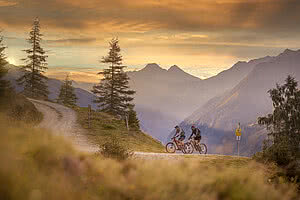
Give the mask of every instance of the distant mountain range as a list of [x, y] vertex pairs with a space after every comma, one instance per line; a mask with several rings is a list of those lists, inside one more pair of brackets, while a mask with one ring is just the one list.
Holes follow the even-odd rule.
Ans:
[[212, 99], [202, 106], [191, 115], [184, 120], [181, 124], [187, 130], [192, 124], [200, 127], [210, 148], [210, 153], [220, 153], [231, 154], [235, 152], [234, 130], [239, 122], [241, 123], [244, 131], [242, 138], [241, 150], [244, 155], [250, 155], [260, 150], [262, 140], [266, 136], [266, 132], [262, 127], [256, 126], [257, 118], [272, 112], [272, 102], [267, 91], [277, 86], [276, 83], [282, 84], [288, 75], [292, 75], [298, 81], [300, 81], [300, 50], [294, 51], [288, 49], [276, 57], [266, 57], [263, 62], [257, 63], [248, 75], [231, 90], [226, 92], [220, 96]]
[[[97, 108], [95, 104], [94, 105], [93, 100], [95, 97], [93, 94], [83, 89], [79, 88], [76, 87], [77, 83], [73, 81], [74, 89], [75, 93], [78, 99], [77, 101], [77, 105], [82, 107], [86, 107], [90, 104], [95, 110]], [[17, 92], [21, 92], [23, 89], [23, 87], [18, 85], [16, 81], [22, 74], [22, 72], [20, 68], [13, 65], [9, 65], [7, 66], [9, 70], [7, 76], [6, 74], [6, 79], [10, 81]], [[49, 95], [49, 99], [54, 101], [58, 98], [60, 88], [62, 84], [62, 81], [55, 79], [48, 78], [48, 83], [47, 83], [50, 94]]]
[[133, 89], [137, 91], [135, 99], [136, 108], [144, 130], [161, 141], [166, 142], [168, 134], [173, 128], [197, 109], [203, 105], [209, 100], [214, 97], [222, 94], [226, 91], [230, 90], [249, 74], [256, 65], [263, 62], [269, 61], [272, 57], [266, 57], [260, 59], [252, 60], [248, 62], [238, 62], [231, 68], [215, 76], [208, 79], [202, 80], [187, 73], [175, 65], [166, 70], [154, 63], [148, 65], [141, 70], [134, 72], [127, 72], [131, 79], [130, 84]]
[[[203, 80], [200, 79], [185, 72], [176, 65], [171, 66], [168, 70], [162, 68], [158, 65], [154, 63], [149, 64], [139, 71], [128, 72], [130, 79], [130, 85], [136, 92], [134, 103], [136, 104], [136, 111], [141, 122], [141, 126], [144, 131], [163, 142], [167, 142], [169, 132], [178, 124], [192, 113], [211, 99], [224, 93], [232, 89], [251, 72], [256, 65], [261, 63], [270, 61], [273, 58], [268, 56], [263, 58], [252, 60], [248, 62], [238, 62], [229, 69], [224, 71], [213, 77]], [[73, 86], [87, 90], [90, 90], [94, 84], [75, 82]]]

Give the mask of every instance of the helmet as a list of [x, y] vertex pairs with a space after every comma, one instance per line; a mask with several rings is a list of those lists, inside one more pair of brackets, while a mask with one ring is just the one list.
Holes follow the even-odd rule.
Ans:
[[176, 127], [175, 125], [175, 128], [179, 128], [178, 124]]
[[195, 128], [194, 124], [192, 127], [191, 125], [191, 129], [195, 129]]

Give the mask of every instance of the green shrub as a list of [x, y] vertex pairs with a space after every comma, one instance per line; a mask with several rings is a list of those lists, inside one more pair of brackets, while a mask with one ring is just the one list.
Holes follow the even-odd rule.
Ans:
[[102, 124], [103, 129], [108, 130], [114, 130], [117, 128], [113, 126], [108, 124], [104, 124], [103, 126]]
[[298, 184], [298, 189], [300, 192], [300, 162], [299, 160], [295, 160], [295, 161], [290, 162], [285, 168], [284, 170], [286, 178], [290, 181]]
[[133, 152], [121, 145], [121, 144], [117, 138], [115, 137], [111, 137], [110, 140], [106, 141], [100, 148], [101, 149], [100, 152], [104, 157], [111, 158], [119, 160], [125, 160], [132, 156]]

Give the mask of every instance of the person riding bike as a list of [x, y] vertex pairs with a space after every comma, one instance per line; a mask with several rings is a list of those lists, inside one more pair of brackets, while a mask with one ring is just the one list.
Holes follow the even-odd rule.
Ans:
[[189, 138], [189, 139], [193, 138], [197, 143], [198, 144], [199, 144], [202, 137], [201, 138], [201, 133], [200, 129], [195, 127], [196, 126], [193, 126], [191, 127], [192, 133]]
[[179, 126], [175, 126], [176, 134], [175, 132], [174, 138], [180, 137], [178, 139], [179, 144], [183, 146], [184, 144], [184, 142], [183, 142], [185, 138], [185, 133]]

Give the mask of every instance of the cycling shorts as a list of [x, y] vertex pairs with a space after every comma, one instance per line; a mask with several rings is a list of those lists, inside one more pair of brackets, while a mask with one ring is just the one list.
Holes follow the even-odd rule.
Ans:
[[185, 136], [180, 136], [178, 139], [179, 141], [183, 141], [185, 138]]
[[201, 140], [201, 136], [198, 136], [194, 137], [194, 139], [200, 141]]

